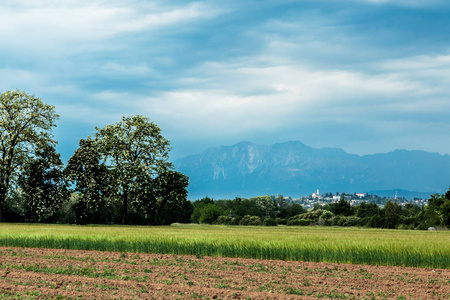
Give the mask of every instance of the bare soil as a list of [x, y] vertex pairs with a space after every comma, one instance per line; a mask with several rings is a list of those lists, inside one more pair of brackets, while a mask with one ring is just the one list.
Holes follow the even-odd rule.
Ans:
[[319, 298], [358, 299], [450, 299], [450, 270], [341, 264], [260, 260], [250, 259], [183, 256], [66, 250], [0, 247], [0, 299], [315, 299]]

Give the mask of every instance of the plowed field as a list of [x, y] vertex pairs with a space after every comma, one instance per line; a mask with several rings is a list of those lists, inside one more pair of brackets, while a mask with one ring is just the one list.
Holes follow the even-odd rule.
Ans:
[[197, 299], [315, 299], [320, 298], [359, 299], [450, 299], [450, 270], [339, 264], [243, 259], [104, 252], [44, 249], [0, 247], [0, 299], [7, 299]]

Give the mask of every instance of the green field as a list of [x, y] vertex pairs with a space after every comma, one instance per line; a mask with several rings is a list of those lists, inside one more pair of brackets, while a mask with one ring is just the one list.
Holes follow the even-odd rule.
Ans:
[[290, 260], [400, 266], [443, 268], [450, 268], [450, 231], [433, 231], [389, 230], [354, 228], [316, 227], [258, 227], [187, 225], [178, 225], [155, 227], [117, 226], [89, 226], [26, 224], [0, 224], [0, 246], [7, 246], [54, 248], [127, 252], [183, 254], [202, 256], [214, 256]]

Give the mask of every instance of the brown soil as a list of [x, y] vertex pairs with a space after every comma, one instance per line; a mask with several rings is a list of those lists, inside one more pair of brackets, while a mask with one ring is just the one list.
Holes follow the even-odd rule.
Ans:
[[315, 299], [319, 298], [360, 299], [450, 299], [450, 270], [391, 267], [322, 263], [275, 261], [249, 259], [184, 256], [65, 250], [0, 247], [0, 299], [197, 299]]

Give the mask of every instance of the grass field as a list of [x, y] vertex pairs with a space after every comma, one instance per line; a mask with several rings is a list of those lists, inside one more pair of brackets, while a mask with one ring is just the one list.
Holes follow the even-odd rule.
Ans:
[[8, 246], [86, 250], [146, 253], [180, 254], [203, 256], [232, 257], [302, 261], [325, 262], [437, 268], [450, 268], [450, 231], [415, 231], [322, 227], [257, 227], [186, 225], [178, 225], [154, 227], [118, 226], [88, 226], [25, 224], [0, 224], [0, 246]]

